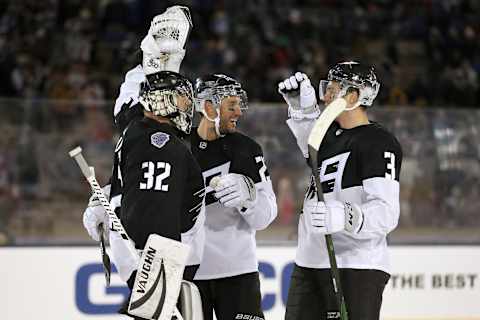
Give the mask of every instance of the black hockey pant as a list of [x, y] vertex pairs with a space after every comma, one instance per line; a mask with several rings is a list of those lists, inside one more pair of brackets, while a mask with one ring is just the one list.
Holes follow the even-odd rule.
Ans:
[[[339, 311], [335, 297], [330, 273], [330, 269], [320, 269], [306, 268], [295, 265], [291, 279], [287, 302], [285, 320], [310, 320], [339, 319]], [[340, 277], [347, 308], [349, 320], [378, 320], [382, 301], [382, 295], [385, 287], [390, 277], [387, 273], [378, 270], [356, 269], [340, 269]]]
[[204, 320], [213, 320], [213, 309], [218, 320], [251, 319], [252, 320], [264, 320], [264, 315], [261, 306], [261, 297], [259, 276], [258, 272], [254, 272], [225, 278], [206, 280], [195, 280], [194, 282], [200, 290], [202, 301]]

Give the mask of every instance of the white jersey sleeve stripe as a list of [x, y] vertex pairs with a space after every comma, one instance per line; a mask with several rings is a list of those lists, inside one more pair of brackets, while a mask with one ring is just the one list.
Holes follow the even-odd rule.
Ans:
[[373, 235], [386, 235], [394, 229], [398, 225], [400, 211], [399, 196], [399, 183], [398, 181], [385, 178], [371, 178], [363, 181], [363, 186], [365, 194], [366, 200], [361, 206], [362, 211], [364, 214], [364, 224], [361, 231], [357, 236], [361, 238], [369, 238]]

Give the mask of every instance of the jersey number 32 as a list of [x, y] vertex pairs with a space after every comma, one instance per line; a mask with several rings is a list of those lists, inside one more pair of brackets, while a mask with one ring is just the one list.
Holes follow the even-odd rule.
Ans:
[[170, 176], [171, 169], [171, 165], [166, 162], [157, 162], [147, 161], [142, 163], [141, 167], [143, 172], [143, 179], [140, 183], [139, 188], [142, 190], [150, 190], [163, 191], [167, 192], [169, 190], [169, 186], [163, 181]]

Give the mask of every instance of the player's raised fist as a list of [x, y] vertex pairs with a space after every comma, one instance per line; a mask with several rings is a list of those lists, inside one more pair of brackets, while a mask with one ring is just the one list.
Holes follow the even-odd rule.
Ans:
[[319, 116], [319, 112], [317, 104], [315, 89], [313, 88], [307, 75], [297, 71], [295, 74], [278, 83], [278, 91], [287, 103], [289, 107], [289, 114], [292, 119], [313, 119]]

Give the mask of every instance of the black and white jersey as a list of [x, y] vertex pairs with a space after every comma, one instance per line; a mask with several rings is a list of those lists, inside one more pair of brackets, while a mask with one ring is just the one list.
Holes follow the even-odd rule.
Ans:
[[[212, 141], [202, 140], [194, 128], [190, 138], [192, 152], [201, 167], [206, 186], [206, 217], [205, 226], [206, 240], [203, 258], [195, 279], [200, 280], [223, 278], [258, 271], [258, 262], [256, 256], [256, 248], [255, 235], [256, 231], [266, 228], [276, 216], [277, 212], [276, 200], [261, 147], [252, 139], [240, 133], [233, 133]], [[208, 186], [213, 177], [227, 174], [228, 173], [236, 173], [250, 177], [255, 184], [258, 191], [257, 202], [253, 208], [241, 213], [238, 209], [225, 207], [218, 202], [213, 195], [213, 189]]]
[[[402, 150], [396, 138], [379, 124], [373, 123], [356, 127], [351, 129], [341, 129], [335, 121], [328, 130], [318, 153], [320, 178], [326, 203], [333, 200], [355, 203], [361, 207], [364, 215], [364, 222], [360, 232], [354, 235], [346, 231], [339, 232], [332, 235], [339, 268], [370, 269], [376, 269], [389, 272], [389, 260], [387, 250], [386, 235], [397, 226], [399, 217], [399, 179], [402, 157]], [[301, 266], [315, 268], [329, 268], [329, 261], [324, 236], [307, 234], [306, 222], [302, 214], [299, 223], [299, 236], [296, 263]], [[312, 177], [310, 186], [307, 191], [305, 202], [316, 198], [315, 185]]]
[[131, 122], [119, 140], [115, 149], [114, 168], [112, 175], [111, 200], [127, 233], [134, 242], [137, 249], [142, 250], [150, 234], [154, 233], [172, 239], [184, 242], [193, 246], [192, 251], [196, 256], [190, 259], [189, 264], [199, 264], [203, 247], [203, 240], [196, 244], [191, 242], [193, 237], [199, 232], [203, 232], [204, 212], [204, 182], [200, 168], [187, 146], [179, 137], [180, 132], [168, 124], [164, 124], [148, 118], [144, 118]]

